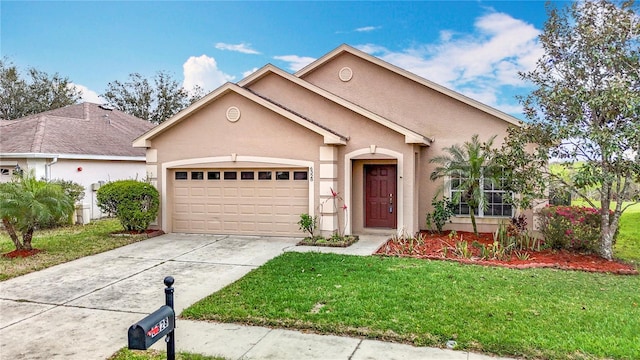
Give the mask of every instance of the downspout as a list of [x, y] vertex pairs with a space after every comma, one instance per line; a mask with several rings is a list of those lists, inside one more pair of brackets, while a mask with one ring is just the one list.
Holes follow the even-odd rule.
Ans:
[[58, 159], [58, 157], [54, 157], [52, 161], [48, 163], [45, 163], [45, 179], [48, 181], [52, 180], [51, 179], [51, 166], [57, 163]]

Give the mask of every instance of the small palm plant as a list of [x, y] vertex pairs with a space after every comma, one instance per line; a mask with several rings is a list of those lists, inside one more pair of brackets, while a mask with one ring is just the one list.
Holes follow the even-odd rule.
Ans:
[[452, 200], [458, 204], [462, 199], [468, 203], [474, 233], [478, 235], [475, 216], [475, 211], [480, 205], [487, 206], [486, 196], [482, 184], [483, 178], [485, 182], [495, 181], [501, 172], [501, 168], [497, 163], [492, 155], [491, 150], [495, 136], [490, 137], [487, 142], [481, 143], [478, 139], [478, 135], [474, 134], [470, 140], [461, 145], [456, 144], [449, 147], [443, 148], [444, 154], [433, 158], [429, 161], [438, 165], [430, 175], [431, 180], [443, 178], [454, 179], [459, 179], [458, 190]]
[[[33, 173], [26, 172], [22, 174], [16, 174], [10, 182], [0, 184], [0, 217], [6, 230], [14, 244], [17, 250], [32, 250], [31, 244], [33, 233], [37, 228], [61, 219], [67, 218], [74, 208], [73, 201], [63, 190], [61, 186], [42, 180], [37, 180]], [[23, 240], [18, 237], [19, 232]]]

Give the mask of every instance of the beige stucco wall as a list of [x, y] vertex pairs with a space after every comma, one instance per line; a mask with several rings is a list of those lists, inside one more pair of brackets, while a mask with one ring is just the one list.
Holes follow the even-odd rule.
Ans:
[[[315, 168], [318, 167], [319, 148], [323, 143], [323, 137], [304, 127], [235, 93], [229, 93], [224, 95], [175, 125], [169, 130], [152, 139], [151, 148], [157, 150], [157, 186], [159, 190], [166, 189], [167, 193], [161, 199], [166, 202], [161, 208], [171, 210], [171, 186], [166, 186], [162, 167], [165, 163], [224, 156], [251, 157], [305, 160], [313, 162]], [[250, 162], [229, 162], [220, 162], [222, 163], [192, 162], [174, 167], [275, 167], [278, 163]], [[241, 117], [237, 122], [231, 122], [226, 119], [226, 111], [231, 105], [240, 109]], [[160, 226], [170, 231], [169, 227], [163, 226], [162, 219], [166, 220], [168, 226], [171, 222], [170, 213], [159, 215]], [[314, 189], [317, 198], [317, 186]]]
[[[430, 147], [420, 147], [418, 151], [416, 187], [419, 187], [417, 220], [423, 230], [426, 226], [425, 219], [427, 212], [432, 211], [431, 200], [438, 191], [442, 191], [444, 180], [433, 182], [428, 177], [435, 167], [428, 160], [441, 154], [443, 148], [469, 141], [473, 134], [478, 134], [481, 141], [485, 141], [495, 134], [494, 146], [499, 147], [502, 143], [508, 127], [513, 125], [499, 118], [422, 85], [415, 81], [348, 53], [343, 53], [322, 66], [304, 75], [303, 79], [416, 132], [432, 138], [434, 140]], [[489, 217], [478, 220], [479, 231], [492, 231], [502, 219]], [[470, 230], [471, 226], [468, 217], [456, 217], [450, 226], [459, 230]], [[339, 79], [339, 70], [345, 67], [351, 68], [353, 73], [352, 80], [345, 82]], [[528, 210], [527, 215], [532, 220], [532, 213]]]
[[[398, 218], [398, 227], [413, 233], [419, 229], [418, 216], [415, 211], [416, 203], [414, 164], [415, 145], [405, 143], [405, 136], [355, 112], [302, 87], [276, 74], [272, 73], [251, 84], [250, 88], [276, 102], [286, 104], [287, 108], [302, 114], [350, 139], [345, 146], [338, 146], [338, 189], [350, 210], [347, 221], [352, 233], [376, 232], [372, 229], [364, 229], [362, 170], [362, 165], [379, 163], [379, 159], [391, 157], [381, 153], [381, 148], [399, 153], [400, 159], [385, 160], [384, 163], [394, 163], [402, 162], [401, 170], [398, 174], [398, 193], [402, 195], [402, 218]], [[344, 159], [346, 155], [365, 148], [368, 152], [358, 155], [357, 160]], [[345, 182], [346, 173], [351, 166], [352, 172], [351, 186]], [[376, 154], [368, 151], [373, 144], [377, 150]], [[357, 163], [359, 167], [353, 166]]]

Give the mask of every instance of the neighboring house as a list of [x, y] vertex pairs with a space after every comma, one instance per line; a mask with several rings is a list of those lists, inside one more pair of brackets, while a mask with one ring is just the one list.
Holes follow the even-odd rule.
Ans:
[[[134, 146], [147, 150], [147, 172], [160, 191], [162, 204], [159, 224], [165, 232], [286, 235], [302, 236], [297, 223], [301, 213], [319, 215], [321, 229], [326, 233], [338, 230], [353, 234], [403, 232], [411, 233], [425, 228], [425, 215], [431, 208], [431, 200], [446, 181], [431, 182], [428, 178], [434, 167], [428, 160], [442, 153], [442, 148], [470, 140], [473, 134], [479, 134], [481, 141], [498, 134], [496, 142], [500, 144], [509, 126], [518, 126], [518, 120], [504, 113], [346, 45], [342, 45], [293, 75], [271, 65], [265, 66], [236, 84], [227, 83], [134, 141]], [[501, 202], [501, 189], [487, 189], [491, 199], [488, 210], [478, 217], [479, 231], [493, 231], [498, 223], [512, 216], [512, 207]], [[468, 207], [460, 206], [450, 228], [471, 230]], [[332, 191], [336, 191], [342, 200], [332, 201]]]
[[85, 186], [85, 197], [82, 202], [88, 210], [91, 219], [103, 216], [96, 204], [96, 190], [102, 183], [120, 179], [145, 179], [145, 150], [132, 147], [131, 141], [155, 126], [148, 122], [103, 105], [84, 103], [69, 106], [14, 120], [0, 122], [0, 181], [10, 181], [13, 172], [17, 167], [26, 171], [34, 171], [37, 178], [70, 180]]

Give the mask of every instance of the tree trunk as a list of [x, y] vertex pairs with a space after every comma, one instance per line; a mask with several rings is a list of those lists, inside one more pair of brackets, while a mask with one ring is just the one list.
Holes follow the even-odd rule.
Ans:
[[615, 233], [615, 229], [607, 224], [606, 231], [602, 226], [601, 229], [600, 245], [599, 254], [600, 256], [608, 260], [613, 260], [613, 242]]
[[611, 215], [606, 207], [601, 209], [601, 218], [599, 255], [604, 258], [609, 260], [613, 260], [613, 247], [616, 235], [619, 225], [620, 215], [619, 211], [621, 211], [617, 205], [616, 211]]
[[475, 235], [477, 236], [478, 234], [477, 228], [476, 221], [474, 213], [474, 208], [470, 206], [470, 215], [472, 223], [473, 230]]
[[5, 230], [6, 230], [15, 246], [16, 250], [21, 250], [24, 248], [17, 235], [15, 228], [8, 218], [3, 218], [2, 220]]
[[25, 250], [32, 250], [32, 246], [31, 243], [33, 235], [34, 230], [31, 226], [27, 231], [23, 233], [23, 245]]

